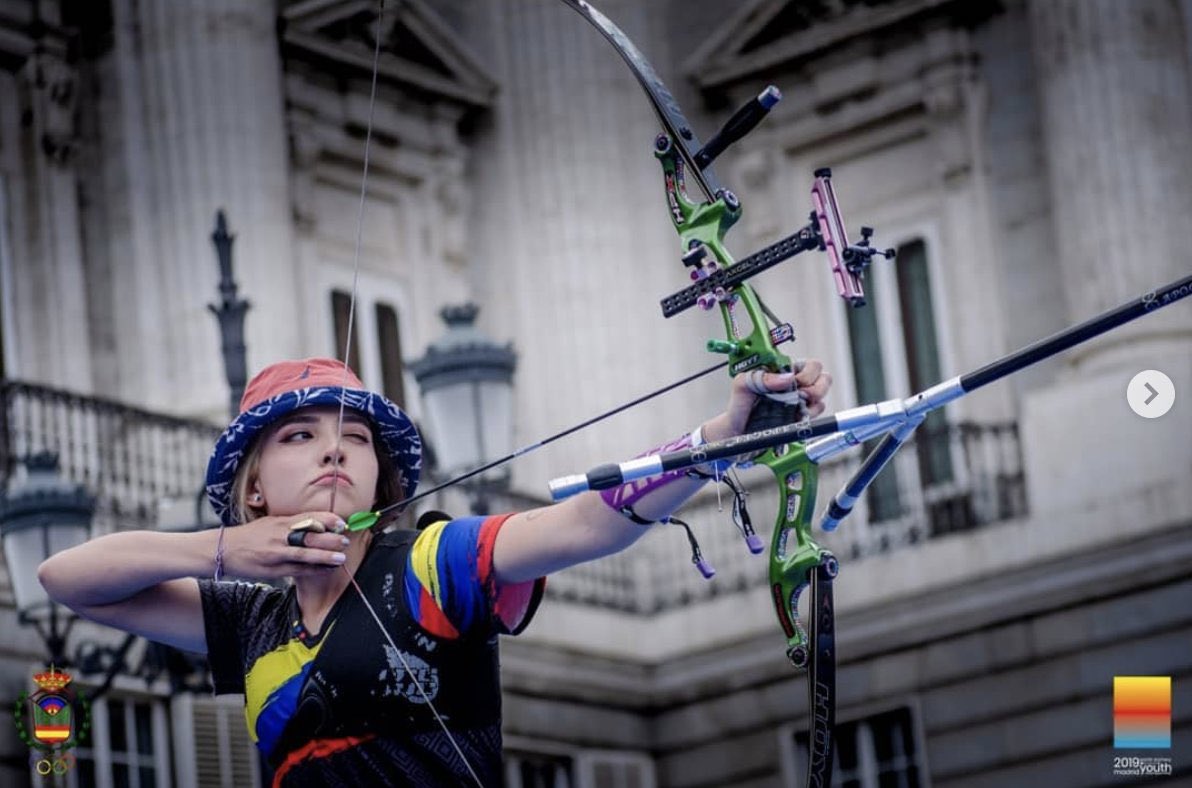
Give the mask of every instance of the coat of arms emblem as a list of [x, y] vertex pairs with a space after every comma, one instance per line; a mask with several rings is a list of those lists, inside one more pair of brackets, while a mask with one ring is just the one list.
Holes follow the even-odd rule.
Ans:
[[[89, 727], [89, 707], [85, 698], [70, 687], [72, 676], [51, 666], [49, 670], [34, 675], [33, 679], [38, 689], [31, 693], [22, 693], [14, 708], [14, 716], [19, 734], [29, 746], [51, 756], [43, 761], [51, 768], [56, 764], [65, 764], [64, 755], [78, 743]], [[38, 769], [41, 773], [42, 762], [38, 762]]]

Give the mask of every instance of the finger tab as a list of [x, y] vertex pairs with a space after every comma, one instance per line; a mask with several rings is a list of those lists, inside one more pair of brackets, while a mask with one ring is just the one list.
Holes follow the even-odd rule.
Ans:
[[313, 517], [309, 517], [295, 523], [290, 526], [290, 531], [309, 531], [319, 533], [325, 532], [326, 529], [322, 522]]

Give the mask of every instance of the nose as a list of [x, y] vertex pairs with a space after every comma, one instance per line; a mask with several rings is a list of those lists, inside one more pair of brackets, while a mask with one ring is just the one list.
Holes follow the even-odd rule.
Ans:
[[343, 464], [345, 459], [345, 455], [341, 448], [337, 445], [338, 441], [333, 441], [326, 449], [322, 459], [322, 463], [332, 465], [338, 466]]

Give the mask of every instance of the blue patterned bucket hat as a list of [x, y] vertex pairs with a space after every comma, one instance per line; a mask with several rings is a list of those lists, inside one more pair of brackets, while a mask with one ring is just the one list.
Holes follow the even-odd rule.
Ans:
[[250, 381], [241, 400], [240, 413], [217, 440], [207, 468], [206, 492], [215, 512], [225, 525], [233, 524], [232, 487], [241, 461], [256, 437], [277, 420], [300, 408], [319, 405], [339, 405], [342, 397], [345, 407], [365, 415], [375, 426], [380, 445], [401, 473], [404, 498], [411, 498], [417, 486], [421, 467], [422, 442], [414, 424], [396, 404], [379, 394], [366, 390], [358, 377], [340, 361], [326, 358], [312, 358], [277, 363], [265, 368]]

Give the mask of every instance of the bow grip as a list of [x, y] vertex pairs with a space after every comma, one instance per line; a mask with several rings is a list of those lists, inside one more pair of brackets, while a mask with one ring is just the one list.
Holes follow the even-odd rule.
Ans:
[[747, 423], [746, 432], [750, 433], [781, 426], [785, 426], [803, 420], [807, 417], [806, 407], [803, 403], [791, 404], [783, 403], [762, 395], [760, 395]]

